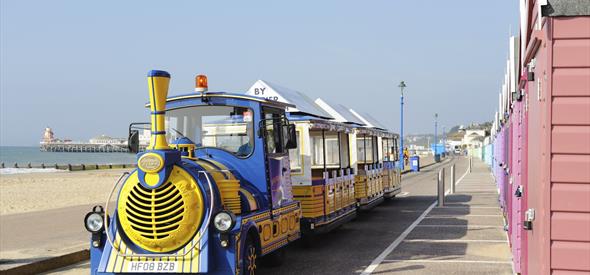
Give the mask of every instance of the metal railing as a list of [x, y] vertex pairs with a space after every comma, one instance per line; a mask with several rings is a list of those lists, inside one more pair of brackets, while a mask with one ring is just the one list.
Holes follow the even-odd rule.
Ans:
[[442, 207], [444, 206], [445, 192], [445, 172], [444, 168], [443, 168], [439, 170], [437, 181], [438, 191], [438, 207]]
[[[445, 188], [445, 168], [441, 168], [438, 173], [437, 182], [437, 189], [438, 207], [443, 207], [445, 202], [445, 197], [446, 193]], [[450, 167], [450, 187], [449, 194], [454, 194], [456, 191], [457, 180], [456, 179], [456, 168], [454, 163]], [[473, 158], [469, 157], [469, 162], [467, 170], [465, 174], [461, 178], [465, 176], [466, 174], [471, 173], [472, 167], [472, 159]]]

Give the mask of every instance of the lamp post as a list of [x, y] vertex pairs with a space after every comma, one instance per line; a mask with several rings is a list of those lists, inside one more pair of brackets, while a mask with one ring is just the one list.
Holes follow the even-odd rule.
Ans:
[[436, 161], [437, 159], [437, 149], [438, 145], [437, 134], [437, 123], [438, 115], [439, 114], [435, 113], [435, 121], [434, 138], [434, 156]]
[[406, 85], [404, 81], [401, 81], [399, 85], [397, 86], [399, 87], [401, 91], [400, 102], [400, 114], [401, 112], [400, 119], [400, 150], [399, 154], [400, 158], [400, 171], [404, 171], [404, 157], [403, 153], [404, 151], [403, 138], [404, 140], [403, 131], [403, 114], [404, 94], [404, 89]]
[[442, 128], [443, 133], [442, 134], [442, 142], [443, 148], [443, 152], [446, 156], [446, 126], [443, 125]]

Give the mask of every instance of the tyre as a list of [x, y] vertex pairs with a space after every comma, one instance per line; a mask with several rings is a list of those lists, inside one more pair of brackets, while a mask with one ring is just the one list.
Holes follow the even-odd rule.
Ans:
[[242, 264], [242, 270], [243, 270], [242, 274], [247, 275], [255, 275], [258, 267], [258, 253], [253, 238], [249, 237], [246, 241], [246, 243], [244, 249], [244, 254]]

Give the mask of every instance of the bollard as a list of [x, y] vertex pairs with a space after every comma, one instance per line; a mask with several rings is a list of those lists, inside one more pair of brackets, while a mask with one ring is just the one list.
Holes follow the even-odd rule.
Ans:
[[437, 185], [438, 183], [438, 207], [443, 207], [444, 205], [445, 188], [443, 187], [445, 186], [444, 181], [445, 174], [444, 169], [444, 168], [439, 171], [438, 176]]
[[455, 187], [456, 183], [455, 176], [455, 165], [454, 163], [451, 167], [451, 179], [450, 194], [454, 194], [455, 192]]
[[469, 163], [468, 172], [471, 173], [472, 169], [472, 158], [470, 155], [469, 159]]

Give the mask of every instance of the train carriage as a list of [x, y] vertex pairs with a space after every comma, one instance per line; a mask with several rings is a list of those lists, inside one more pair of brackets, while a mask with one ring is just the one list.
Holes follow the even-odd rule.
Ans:
[[372, 162], [372, 153], [365, 157], [366, 152], [373, 151], [373, 140], [368, 145], [364, 135], [362, 138], [357, 139], [357, 133], [361, 133], [372, 132], [363, 128], [373, 129], [372, 133], [376, 135], [377, 155], [376, 162], [381, 161], [381, 164], [375, 166], [381, 166], [381, 171], [383, 194], [385, 198], [391, 198], [401, 192], [401, 173], [396, 167], [395, 162], [398, 161], [398, 145], [399, 135], [387, 131], [385, 127], [369, 115], [365, 114], [363, 116], [340, 104], [332, 103], [318, 97], [314, 102], [328, 113], [334, 117], [336, 121], [354, 126], [355, 130], [351, 135], [351, 139], [350, 144], [356, 143], [350, 148], [357, 148], [350, 153], [351, 159], [352, 167], [358, 168], [358, 159], [363, 160], [370, 157]]
[[350, 220], [356, 216], [356, 201], [354, 195], [354, 172], [351, 165], [349, 140], [349, 136], [354, 130], [351, 126], [310, 116], [303, 116], [291, 115], [289, 120], [295, 123], [297, 134], [299, 138], [298, 148], [291, 150], [291, 158], [292, 180], [295, 200], [301, 201], [303, 218], [301, 224], [303, 233], [320, 233], [328, 231]]
[[355, 194], [359, 206], [361, 210], [370, 209], [380, 203], [386, 198], [391, 198], [401, 192], [401, 174], [394, 163], [397, 161], [397, 143], [398, 135], [389, 132], [368, 115], [361, 115], [353, 110], [349, 110], [366, 125], [365, 126], [356, 128], [355, 134], [356, 138], [352, 141], [357, 149], [356, 155], [358, 172], [355, 178]]
[[321, 107], [304, 94], [264, 80], [258, 80], [248, 91], [249, 95], [258, 96], [273, 100], [294, 104], [297, 107], [287, 108], [289, 120], [295, 123], [298, 141], [298, 148], [290, 150], [290, 154], [294, 199], [300, 201], [302, 208], [302, 215], [301, 229], [304, 233], [311, 234], [324, 233], [350, 220], [356, 216], [356, 200], [354, 194], [354, 174], [353, 159], [351, 155], [350, 136], [354, 131], [354, 125], [336, 121], [334, 115]]
[[[356, 213], [354, 208], [369, 209], [377, 205], [386, 197], [391, 198], [400, 192], [400, 174], [395, 165], [397, 135], [390, 133], [370, 116], [365, 115], [371, 122], [360, 116], [350, 109], [338, 104], [333, 104], [319, 98], [313, 101], [303, 93], [263, 80], [258, 80], [252, 85], [247, 94], [296, 105], [296, 107], [287, 109], [290, 118], [297, 126], [299, 148], [291, 150], [291, 163], [293, 187], [296, 199], [302, 203], [303, 217], [302, 228], [303, 232], [325, 232], [353, 218]], [[367, 139], [371, 136], [370, 144], [358, 140]]]
[[397, 144], [399, 137], [397, 134], [386, 132], [384, 132], [382, 137], [379, 137], [381, 145], [379, 149], [381, 160], [383, 164], [382, 172], [384, 180], [383, 189], [385, 198], [392, 198], [401, 192], [401, 174], [395, 161], [399, 161], [399, 154], [398, 156], [399, 149]]

